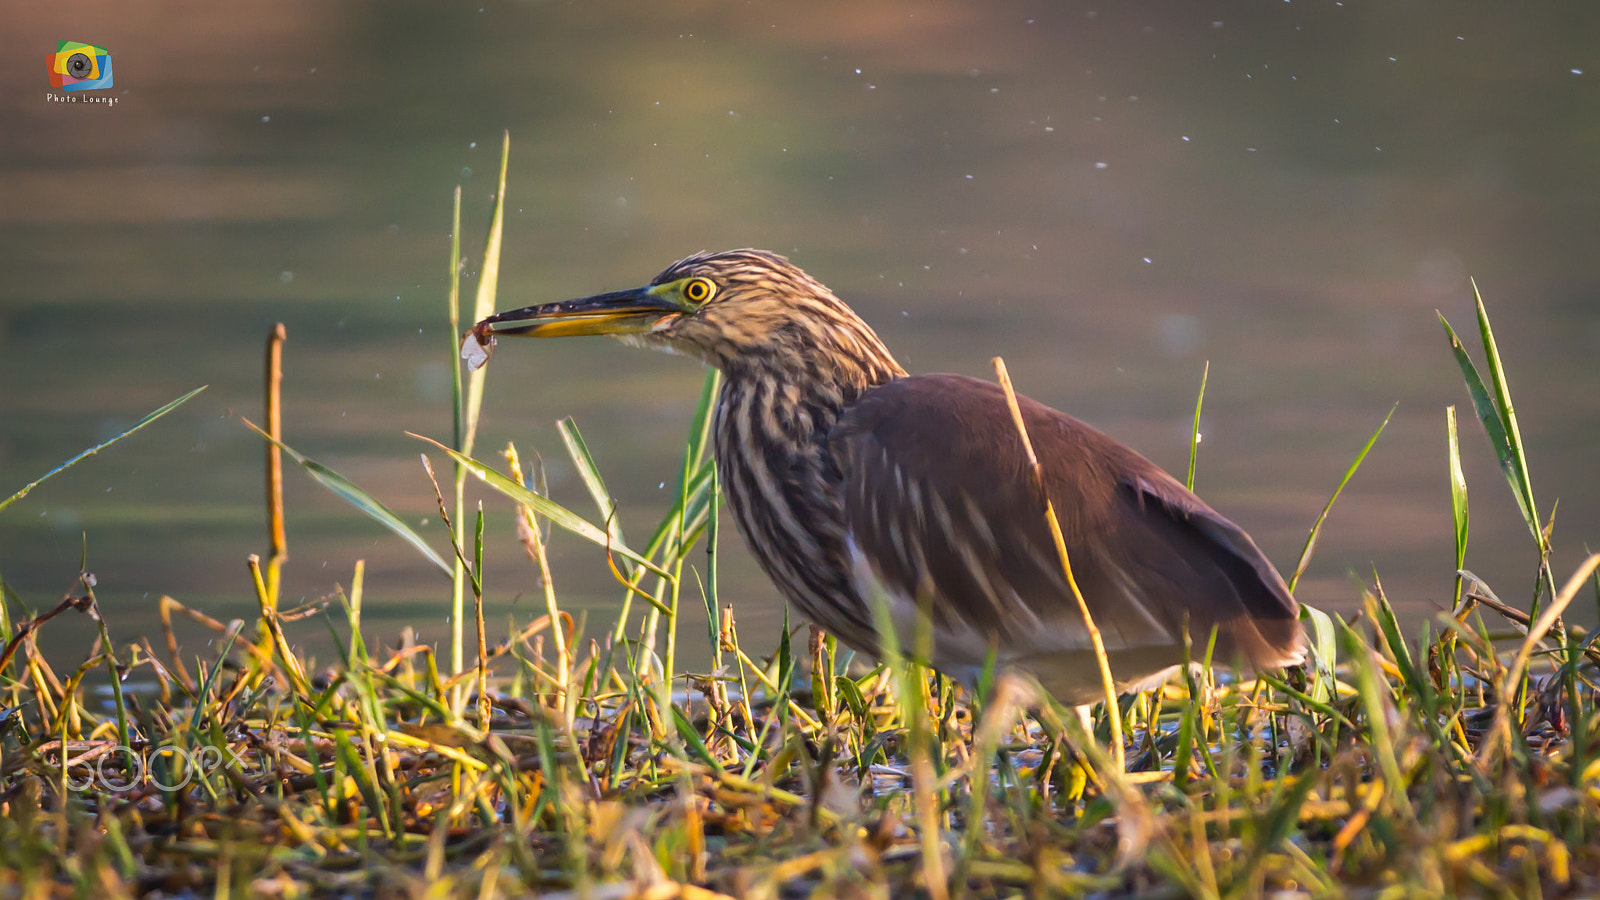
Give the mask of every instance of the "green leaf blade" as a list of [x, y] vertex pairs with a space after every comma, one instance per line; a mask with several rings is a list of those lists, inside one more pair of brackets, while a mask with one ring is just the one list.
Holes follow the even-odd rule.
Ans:
[[1333, 620], [1326, 612], [1306, 604], [1301, 604], [1299, 618], [1304, 625], [1308, 626], [1315, 676], [1310, 693], [1318, 702], [1326, 703], [1334, 699], [1336, 692], [1336, 668], [1338, 660], [1338, 644]]
[[426, 541], [376, 498], [339, 473], [305, 456], [246, 420], [245, 424], [289, 456], [323, 487], [411, 545], [448, 577], [453, 576], [453, 568]]
[[1469, 512], [1468, 493], [1460, 458], [1456, 412], [1454, 404], [1446, 408], [1448, 458], [1455, 545], [1455, 568], [1459, 570], [1464, 566], [1465, 555], [1469, 532]]
[[1292, 593], [1301, 577], [1308, 567], [1323, 525], [1334, 504], [1387, 426], [1398, 406], [1397, 402], [1391, 409], [1352, 462], [1312, 526], [1293, 575], [1289, 581], [1288, 587]]
[[1475, 365], [1472, 361], [1459, 337], [1443, 315], [1439, 313], [1439, 318], [1447, 334], [1453, 352], [1463, 376], [1475, 413], [1481, 422], [1502, 470], [1509, 483], [1520, 510], [1531, 531], [1538, 537], [1537, 519], [1521, 491], [1522, 475], [1499, 411]]
[[[501, 252], [509, 149], [509, 130], [503, 136], [502, 154], [498, 184], [477, 290], [473, 318], [474, 324], [492, 314], [495, 310]], [[473, 451], [482, 405], [488, 366], [483, 366], [469, 373], [464, 412], [465, 424], [457, 448], [470, 457]]]
[[1509, 465], [1507, 476], [1522, 512], [1532, 533], [1542, 549], [1546, 549], [1535, 502], [1532, 493], [1530, 473], [1509, 386], [1494, 335], [1482, 297], [1474, 280], [1473, 285], [1476, 314], [1491, 381], [1494, 388], [1501, 426], [1505, 436], [1506, 461]]
[[595, 503], [606, 524], [606, 530], [611, 536], [613, 543], [619, 545], [624, 544], [622, 531], [616, 516], [616, 505], [611, 497], [597, 466], [574, 420], [569, 416], [558, 421], [557, 428], [580, 477]]
[[207, 388], [203, 385], [151, 412], [129, 429], [80, 453], [28, 484], [0, 503], [0, 512], [16, 501], [23, 498], [39, 485], [83, 460], [135, 433], [172, 411]]
[[517, 483], [508, 476], [473, 458], [424, 436], [412, 434], [412, 436], [431, 444], [448, 454], [452, 459], [490, 488], [516, 502], [527, 506], [559, 527], [602, 547], [609, 547], [611, 551], [643, 566], [657, 574], [670, 579], [671, 575], [625, 545], [611, 542], [606, 532], [557, 503]]
[[1196, 471], [1198, 445], [1201, 441], [1200, 424], [1204, 396], [1209, 373], [1209, 359], [1204, 365], [1199, 389], [1195, 406], [1189, 451], [1186, 486], [1190, 491], [1194, 491]]

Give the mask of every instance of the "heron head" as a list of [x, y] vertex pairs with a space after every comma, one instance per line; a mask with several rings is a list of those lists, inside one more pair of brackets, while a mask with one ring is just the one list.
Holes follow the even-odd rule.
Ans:
[[[499, 313], [483, 320], [472, 329], [481, 347], [499, 335], [546, 337], [582, 335], [612, 335], [647, 345], [694, 355], [717, 367], [756, 355], [812, 346], [829, 347], [866, 340], [881, 348], [864, 323], [827, 288], [781, 256], [762, 250], [743, 249], [692, 255], [669, 266], [645, 286]], [[467, 347], [469, 361], [473, 340], [469, 337]]]

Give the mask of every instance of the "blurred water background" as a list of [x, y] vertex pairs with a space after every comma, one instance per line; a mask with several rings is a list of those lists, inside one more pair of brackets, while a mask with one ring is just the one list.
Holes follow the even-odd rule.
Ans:
[[[238, 420], [260, 415], [261, 345], [273, 322], [287, 323], [286, 439], [363, 485], [445, 547], [411, 430], [447, 439], [452, 336], [444, 319], [451, 190], [464, 186], [464, 245], [481, 253], [503, 129], [513, 136], [501, 308], [633, 286], [689, 251], [754, 245], [785, 253], [852, 303], [912, 370], [990, 375], [989, 358], [1004, 354], [1021, 391], [1087, 420], [1181, 473], [1200, 370], [1210, 360], [1197, 488], [1288, 570], [1329, 491], [1393, 404], [1396, 416], [1330, 518], [1300, 599], [1349, 614], [1374, 571], [1413, 622], [1450, 602], [1452, 561], [1444, 407], [1457, 404], [1473, 515], [1468, 564], [1512, 603], [1526, 604], [1537, 556], [1470, 408], [1434, 311], [1472, 332], [1471, 275], [1488, 301], [1516, 397], [1541, 512], [1556, 506], [1557, 579], [1600, 542], [1600, 116], [1600, 8], [1591, 4], [1416, 3], [782, 2], [189, 3], [83, 2], [8, 8], [0, 63], [0, 495], [199, 384], [212, 387], [167, 419], [49, 483], [0, 516], [0, 575], [26, 608], [45, 609], [71, 587], [84, 550], [114, 636], [153, 634], [162, 593], [227, 620], [255, 609], [244, 557], [265, 551], [260, 442]], [[701, 373], [695, 362], [590, 339], [505, 345], [490, 370], [481, 453], [513, 441], [544, 456], [555, 498], [594, 514], [562, 453], [555, 420], [574, 415], [618, 498], [628, 533], [645, 535], [667, 504]], [[290, 470], [285, 602], [327, 596], [367, 560], [366, 624], [383, 637], [411, 624], [430, 640], [446, 634], [448, 584], [408, 547]], [[488, 496], [491, 630], [534, 616], [541, 601], [503, 500]], [[114, 106], [52, 103], [43, 60], [63, 37], [109, 47], [115, 61]], [[562, 602], [608, 621], [621, 598], [597, 549], [558, 535], [552, 559]], [[782, 606], [728, 528], [720, 589], [752, 634], [775, 634]], [[95, 630], [79, 617], [54, 621], [40, 637], [48, 653], [76, 665]], [[332, 648], [323, 626], [297, 625], [296, 641]]]

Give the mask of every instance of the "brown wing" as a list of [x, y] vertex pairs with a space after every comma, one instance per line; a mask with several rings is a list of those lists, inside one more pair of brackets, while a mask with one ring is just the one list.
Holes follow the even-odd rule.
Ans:
[[[830, 436], [830, 450], [839, 469], [847, 528], [861, 555], [885, 591], [927, 607], [936, 626], [935, 664], [978, 665], [991, 640], [1007, 658], [1045, 678], [1053, 667], [1068, 682], [1094, 669], [1087, 629], [1067, 587], [1012, 418], [999, 386], [963, 376], [927, 375], [898, 379], [865, 393], [840, 419]], [[1080, 588], [1109, 649], [1118, 682], [1134, 683], [1179, 662], [1185, 626], [1200, 654], [1214, 626], [1218, 632], [1215, 660], [1264, 668], [1297, 662], [1303, 651], [1296, 604], [1274, 568], [1245, 533], [1148, 460], [1083, 423], [1027, 398], [1019, 399]]]

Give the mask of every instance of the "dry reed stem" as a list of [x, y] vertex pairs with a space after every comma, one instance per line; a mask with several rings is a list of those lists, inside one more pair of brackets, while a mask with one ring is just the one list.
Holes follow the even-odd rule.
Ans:
[[1045, 504], [1044, 512], [1066, 580], [1082, 614], [1096, 657], [1102, 682], [1106, 712], [1110, 727], [1112, 760], [1120, 771], [1126, 770], [1125, 750], [1116, 690], [1103, 638], [1076, 581], [1062, 532], [1043, 479], [1042, 469], [1031, 443], [1017, 398], [1003, 359], [996, 356], [992, 361], [1030, 464], [1039, 493]]
[[283, 345], [286, 339], [286, 326], [279, 322], [268, 336], [266, 345], [264, 418], [267, 432], [273, 440], [266, 442], [266, 498], [269, 532], [269, 554], [266, 575], [266, 586], [271, 603], [275, 606], [278, 598], [282, 565], [288, 559], [283, 503], [283, 476], [282, 455], [278, 442], [282, 441], [282, 411], [281, 394]]

